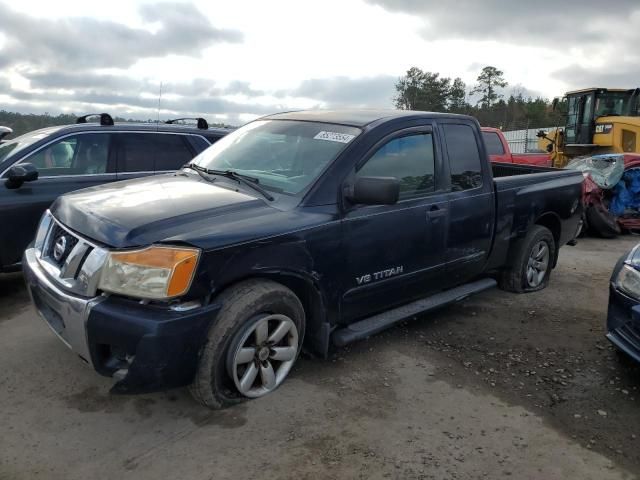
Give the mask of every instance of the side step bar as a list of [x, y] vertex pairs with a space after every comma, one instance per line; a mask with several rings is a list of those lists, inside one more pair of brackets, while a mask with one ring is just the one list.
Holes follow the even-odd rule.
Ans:
[[332, 337], [333, 344], [337, 346], [343, 346], [354, 341], [361, 340], [384, 330], [399, 322], [417, 314], [427, 312], [454, 302], [460, 301], [473, 294], [495, 287], [498, 283], [493, 279], [486, 278], [469, 283], [410, 303], [354, 323], [333, 332]]

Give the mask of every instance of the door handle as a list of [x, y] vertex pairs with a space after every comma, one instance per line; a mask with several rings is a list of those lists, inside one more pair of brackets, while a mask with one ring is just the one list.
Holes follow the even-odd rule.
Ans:
[[445, 216], [447, 214], [447, 210], [446, 208], [442, 208], [437, 205], [432, 205], [427, 212], [427, 218], [432, 219]]

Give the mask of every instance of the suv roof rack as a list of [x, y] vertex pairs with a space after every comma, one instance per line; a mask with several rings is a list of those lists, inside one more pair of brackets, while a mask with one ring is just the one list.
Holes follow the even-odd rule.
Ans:
[[184, 118], [171, 119], [166, 121], [165, 120], [165, 124], [173, 124], [179, 121], [186, 120], [196, 120], [197, 122], [197, 128], [200, 129], [207, 130], [209, 127], [208, 123], [204, 118], [198, 117], [186, 117]]
[[113, 126], [114, 122], [113, 118], [107, 113], [94, 113], [81, 116], [76, 119], [76, 124], [87, 123], [87, 118], [94, 116], [100, 116], [100, 125], [105, 126]]

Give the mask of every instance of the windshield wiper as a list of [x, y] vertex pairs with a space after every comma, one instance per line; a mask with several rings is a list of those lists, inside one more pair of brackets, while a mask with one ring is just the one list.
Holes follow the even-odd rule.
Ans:
[[259, 185], [259, 179], [250, 176], [239, 174], [231, 170], [218, 170], [205, 168], [193, 163], [190, 163], [185, 166], [196, 170], [198, 173], [203, 172], [207, 174], [222, 176], [236, 181], [247, 186], [262, 194], [268, 201], [273, 201], [274, 197], [269, 192]]
[[231, 170], [218, 170], [206, 169], [205, 173], [217, 175], [236, 180], [237, 181], [257, 191], [270, 201], [274, 201], [274, 198], [269, 192], [259, 185], [259, 179], [249, 176], [237, 173]]
[[188, 168], [192, 169], [197, 172], [199, 176], [209, 182], [213, 181], [202, 173], [204, 172], [206, 173], [206, 169], [197, 165], [193, 163], [188, 163], [184, 165], [180, 168]]

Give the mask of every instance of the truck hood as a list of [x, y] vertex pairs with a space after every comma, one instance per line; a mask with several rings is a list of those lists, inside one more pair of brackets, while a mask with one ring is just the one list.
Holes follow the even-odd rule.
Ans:
[[[244, 193], [219, 186], [217, 180], [213, 183], [181, 173], [118, 182], [82, 190], [59, 197], [51, 208], [53, 215], [66, 226], [86, 237], [108, 246], [119, 248], [141, 246], [159, 242], [171, 242], [188, 243], [205, 248], [210, 248], [226, 243], [245, 240], [249, 231], [260, 234], [260, 224], [273, 225], [277, 217], [287, 213], [266, 204], [264, 200]], [[252, 223], [253, 229], [247, 228]]]

